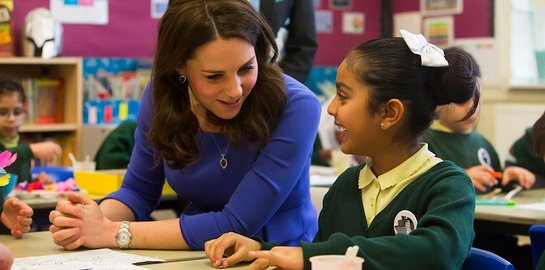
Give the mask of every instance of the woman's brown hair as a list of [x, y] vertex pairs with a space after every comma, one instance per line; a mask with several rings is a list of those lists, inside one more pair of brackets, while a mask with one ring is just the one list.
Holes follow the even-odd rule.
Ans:
[[175, 71], [192, 58], [197, 48], [217, 39], [240, 38], [254, 45], [258, 66], [258, 76], [257, 81], [251, 93], [243, 104], [240, 113], [234, 118], [229, 120], [221, 119], [207, 111], [208, 119], [220, 126], [220, 132], [225, 134], [232, 143], [237, 144], [244, 140], [249, 140], [258, 147], [262, 147], [266, 144], [282, 113], [287, 99], [286, 91], [280, 69], [274, 63], [278, 55], [274, 35], [267, 22], [251, 5], [247, 0], [185, 0], [173, 2], [162, 17], [159, 27], [156, 53], [153, 70], [152, 94], [153, 100], [153, 115], [147, 139], [155, 148], [159, 156], [168, 161], [170, 168], [179, 169], [196, 160], [199, 154], [196, 137], [199, 127], [198, 121], [191, 111], [187, 83], [181, 84], [178, 80], [179, 74]]

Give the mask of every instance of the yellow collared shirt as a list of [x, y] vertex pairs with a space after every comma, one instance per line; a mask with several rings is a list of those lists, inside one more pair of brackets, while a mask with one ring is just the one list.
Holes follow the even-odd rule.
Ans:
[[369, 157], [366, 161], [366, 166], [360, 171], [358, 184], [358, 188], [362, 190], [361, 195], [365, 213], [367, 220], [367, 224], [371, 224], [374, 218], [381, 211], [409, 184], [425, 172], [443, 160], [434, 156], [436, 155], [429, 151], [427, 144], [422, 144], [422, 147], [411, 157], [393, 169], [378, 177], [375, 176], [371, 169], [372, 161]]

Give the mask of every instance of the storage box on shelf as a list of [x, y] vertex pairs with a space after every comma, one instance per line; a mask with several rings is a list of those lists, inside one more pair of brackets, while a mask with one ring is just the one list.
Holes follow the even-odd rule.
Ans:
[[36, 121], [29, 121], [22, 126], [20, 130], [22, 137], [39, 140], [52, 140], [60, 144], [63, 149], [63, 158], [59, 160], [57, 165], [70, 165], [70, 161], [67, 154], [71, 152], [79, 157], [80, 152], [78, 143], [81, 139], [82, 107], [83, 100], [82, 89], [82, 59], [78, 57], [61, 57], [49, 59], [45, 59], [34, 57], [15, 57], [11, 58], [0, 58], [0, 72], [10, 75], [22, 80], [41, 78], [52, 78], [62, 80], [63, 89], [59, 92], [62, 96], [59, 103], [54, 106], [60, 106], [59, 110], [62, 112], [62, 117], [52, 123], [36, 123]]

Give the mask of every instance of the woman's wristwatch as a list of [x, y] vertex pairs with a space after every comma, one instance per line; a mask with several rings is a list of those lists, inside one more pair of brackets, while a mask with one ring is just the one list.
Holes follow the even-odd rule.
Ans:
[[118, 232], [115, 237], [117, 243], [120, 249], [128, 249], [132, 239], [132, 234], [130, 233], [129, 226], [129, 221], [124, 221], [122, 222], [121, 223], [120, 228]]

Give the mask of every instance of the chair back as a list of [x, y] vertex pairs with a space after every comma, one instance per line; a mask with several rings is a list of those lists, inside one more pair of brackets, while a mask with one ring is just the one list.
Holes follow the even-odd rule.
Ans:
[[472, 247], [470, 257], [466, 259], [463, 265], [462, 270], [482, 270], [484, 269], [489, 270], [514, 270], [514, 266], [508, 261], [496, 254], [479, 248]]
[[532, 259], [534, 269], [536, 269], [538, 261], [545, 250], [545, 225], [532, 225], [529, 230], [529, 234], [531, 243], [531, 247]]

